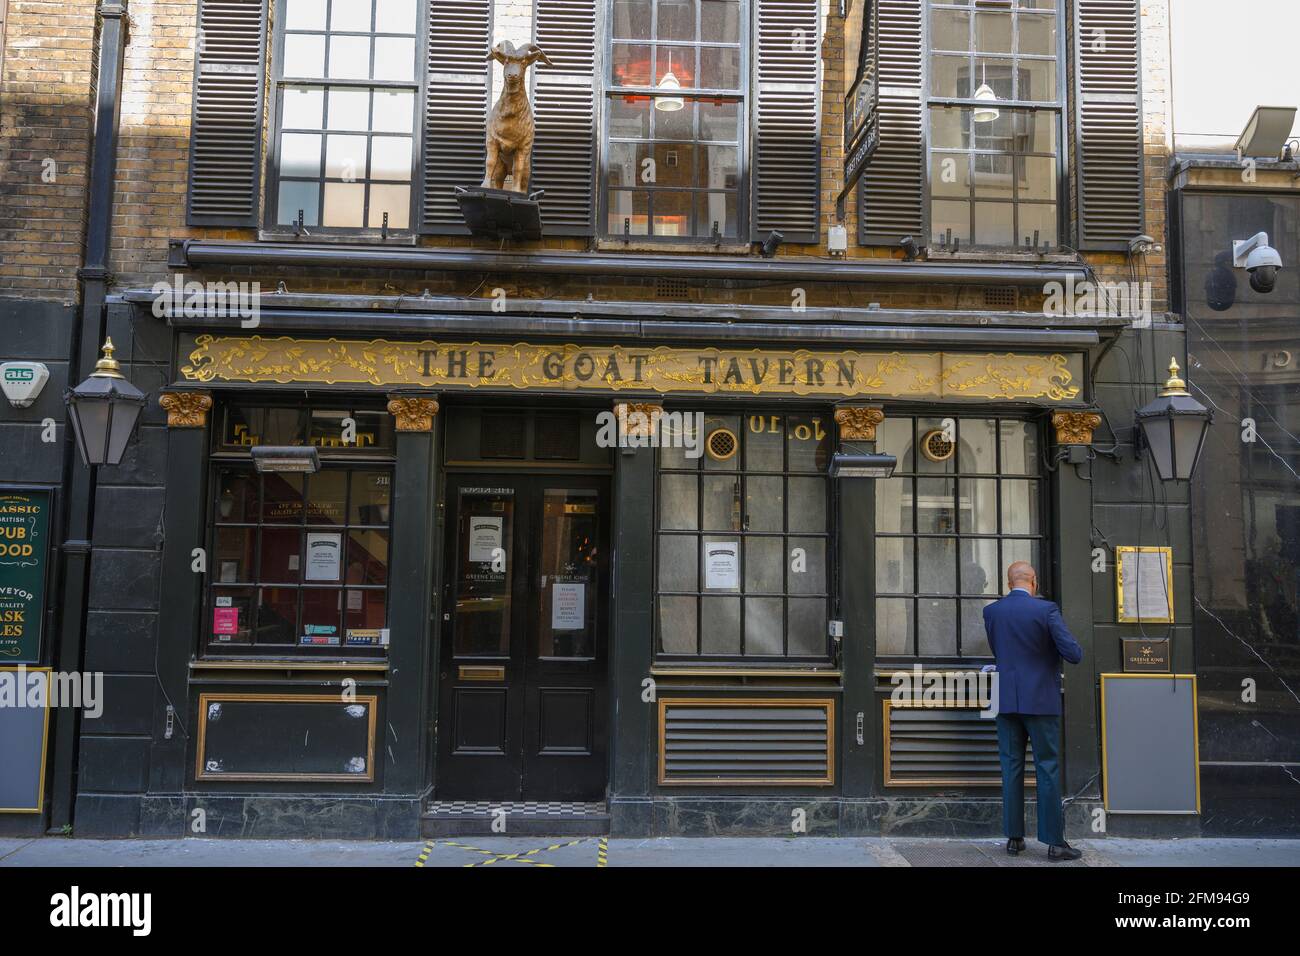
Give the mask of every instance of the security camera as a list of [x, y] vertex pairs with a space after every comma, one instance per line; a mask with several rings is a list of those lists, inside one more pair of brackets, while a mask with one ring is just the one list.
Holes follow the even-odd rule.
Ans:
[[1276, 285], [1277, 273], [1283, 267], [1279, 253], [1268, 244], [1268, 234], [1261, 232], [1247, 240], [1233, 240], [1233, 265], [1237, 268], [1245, 268], [1249, 273], [1251, 287], [1257, 292], [1264, 294], [1272, 292]]

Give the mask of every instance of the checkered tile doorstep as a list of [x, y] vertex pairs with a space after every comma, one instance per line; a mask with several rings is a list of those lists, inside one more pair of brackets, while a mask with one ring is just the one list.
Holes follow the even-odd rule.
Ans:
[[489, 815], [502, 809], [508, 814], [554, 816], [577, 816], [607, 813], [606, 805], [602, 802], [520, 801], [435, 801], [429, 803], [427, 812], [434, 815], [465, 816]]

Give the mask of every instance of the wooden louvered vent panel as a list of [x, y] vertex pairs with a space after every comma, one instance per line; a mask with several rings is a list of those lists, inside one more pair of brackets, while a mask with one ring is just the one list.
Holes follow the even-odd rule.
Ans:
[[1129, 240], [1143, 232], [1143, 159], [1140, 56], [1140, 8], [1138, 0], [1077, 0], [1075, 5], [1076, 109], [1076, 167], [1081, 249], [1127, 249]]
[[188, 223], [195, 225], [256, 226], [259, 200], [266, 28], [266, 0], [200, 0], [189, 156]]
[[772, 229], [781, 232], [787, 242], [818, 242], [820, 233], [820, 112], [819, 108], [820, 20], [818, 0], [757, 0], [756, 86], [754, 112], [753, 238], [760, 242]]
[[[885, 785], [946, 786], [1000, 786], [1001, 780], [996, 725], [992, 718], [981, 718], [978, 709], [894, 706], [887, 699], [884, 710]], [[1026, 779], [1032, 786], [1034, 773], [1032, 757], [1027, 756]]]
[[432, 234], [469, 234], [455, 197], [455, 187], [475, 187], [483, 182], [486, 158], [485, 134], [492, 67], [488, 59], [493, 11], [492, 0], [429, 0], [429, 31], [424, 133], [424, 188], [421, 232]]
[[546, 190], [540, 208], [544, 234], [592, 236], [595, 228], [594, 195], [596, 176], [596, 102], [595, 87], [597, 12], [596, 0], [535, 0], [535, 40], [552, 62], [550, 68], [540, 63], [534, 68], [533, 106], [535, 117], [532, 188]]
[[880, 142], [859, 183], [859, 238], [863, 244], [895, 245], [901, 237], [910, 235], [922, 242], [927, 230], [925, 187], [923, 72], [923, 28], [924, 0], [877, 0], [876, 32], [870, 48], [878, 76]]
[[660, 726], [659, 783], [665, 784], [717, 785], [746, 783], [760, 785], [831, 785], [834, 781], [834, 702], [830, 700], [784, 699], [661, 699], [659, 713]]

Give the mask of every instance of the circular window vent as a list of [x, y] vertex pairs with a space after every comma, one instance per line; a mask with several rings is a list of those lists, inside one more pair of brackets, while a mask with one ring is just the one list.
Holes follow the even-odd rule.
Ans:
[[936, 429], [929, 432], [924, 435], [921, 442], [921, 449], [926, 458], [934, 462], [943, 462], [953, 457], [956, 443], [945, 437], [943, 430]]
[[717, 461], [726, 461], [735, 455], [739, 447], [739, 442], [735, 433], [728, 429], [719, 427], [715, 429], [708, 434], [706, 441], [706, 449], [710, 457]]

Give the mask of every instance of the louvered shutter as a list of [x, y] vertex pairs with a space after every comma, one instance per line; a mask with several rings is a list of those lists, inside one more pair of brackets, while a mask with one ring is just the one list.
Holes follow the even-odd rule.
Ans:
[[924, 57], [924, 0], [876, 0], [876, 35], [872, 37], [872, 53], [877, 70], [880, 143], [864, 172], [859, 188], [859, 242], [865, 245], [896, 245], [899, 239], [910, 234], [922, 242], [928, 233], [924, 143], [923, 61]]
[[1140, 60], [1140, 8], [1138, 0], [1077, 0], [1075, 7], [1075, 99], [1076, 179], [1078, 188], [1079, 248], [1127, 250], [1129, 240], [1143, 232], [1143, 153]]
[[783, 233], [786, 242], [819, 242], [820, 186], [820, 9], [818, 0], [756, 0], [756, 59], [753, 114], [754, 118], [751, 238], [760, 242], [772, 229]]
[[546, 235], [593, 236], [595, 227], [594, 196], [596, 180], [596, 71], [597, 0], [535, 0], [535, 40], [552, 62], [552, 67], [537, 63], [533, 79], [533, 103], [535, 127], [531, 188], [546, 190], [541, 202], [542, 229]]
[[455, 187], [478, 186], [484, 179], [486, 156], [485, 135], [492, 64], [487, 59], [491, 44], [492, 0], [428, 0], [428, 49], [423, 154], [423, 195], [421, 232], [428, 234], [469, 234], [455, 197]]
[[187, 221], [192, 225], [256, 226], [258, 220], [267, 19], [266, 0], [200, 0], [191, 122]]

